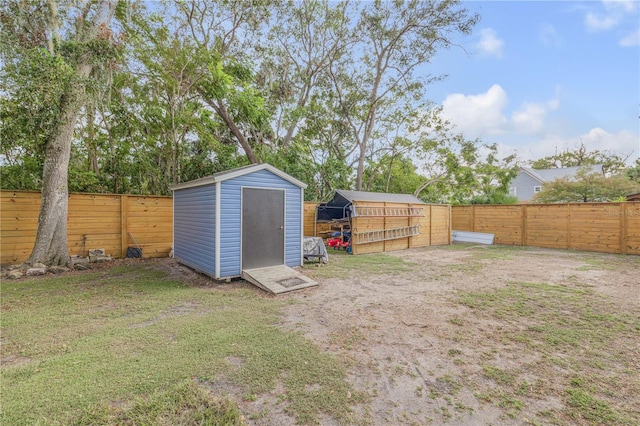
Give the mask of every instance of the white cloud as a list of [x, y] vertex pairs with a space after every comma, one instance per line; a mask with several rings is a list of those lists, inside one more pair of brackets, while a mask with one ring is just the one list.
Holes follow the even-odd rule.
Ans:
[[631, 33], [619, 40], [619, 45], [624, 47], [628, 47], [640, 45], [640, 29], [639, 29], [634, 32]]
[[487, 56], [493, 56], [499, 58], [503, 56], [504, 41], [497, 36], [497, 33], [494, 29], [488, 28], [480, 30], [480, 39], [478, 43], [477, 42], [477, 47], [481, 53]]
[[593, 31], [608, 30], [613, 28], [618, 25], [619, 21], [619, 17], [607, 14], [598, 16], [590, 11], [585, 17], [585, 24], [588, 30]]
[[547, 112], [558, 108], [559, 104], [559, 100], [555, 99], [542, 104], [540, 103], [526, 103], [512, 114], [511, 119], [513, 130], [519, 133], [533, 134], [543, 130], [545, 122], [544, 122]]
[[443, 115], [461, 131], [471, 138], [515, 132], [525, 134], [534, 134], [543, 130], [547, 113], [558, 108], [559, 102], [556, 98], [544, 103], [525, 103], [512, 113], [510, 117], [506, 116], [504, 111], [508, 102], [507, 92], [499, 85], [495, 83], [487, 92], [473, 95], [455, 94], [448, 95], [443, 103]]
[[553, 46], [559, 48], [563, 46], [563, 41], [559, 34], [554, 26], [548, 23], [544, 23], [539, 30], [539, 38], [542, 42], [544, 44], [548, 46]]
[[591, 11], [585, 15], [584, 22], [587, 29], [594, 32], [599, 31], [609, 30], [618, 26], [624, 19], [627, 15], [634, 14], [636, 10], [638, 1], [632, 0], [603, 0], [602, 3], [604, 11], [597, 14]]
[[557, 88], [555, 97], [545, 102], [525, 102], [511, 112], [507, 112], [508, 100], [507, 92], [498, 84], [494, 84], [486, 92], [472, 95], [458, 94], [448, 95], [443, 102], [442, 116], [455, 125], [455, 131], [463, 133], [467, 139], [482, 138], [485, 142], [498, 144], [501, 155], [506, 156], [516, 151], [520, 160], [529, 160], [541, 158], [565, 150], [574, 150], [582, 144], [589, 150], [609, 151], [625, 157], [630, 154], [629, 163], [640, 157], [640, 136], [629, 130], [622, 130], [612, 133], [600, 127], [594, 127], [585, 133], [574, 136], [566, 132], [567, 126], [558, 126], [558, 121], [549, 121], [548, 114], [560, 107], [560, 88]]
[[507, 121], [502, 112], [508, 101], [506, 93], [500, 85], [494, 84], [487, 92], [475, 95], [453, 94], [447, 96], [443, 103], [443, 115], [465, 133], [469, 133], [469, 137], [479, 137], [486, 134], [498, 134], [503, 132]]
[[622, 13], [631, 13], [635, 11], [637, 6], [637, 0], [603, 0], [602, 2], [605, 8], [610, 11], [619, 11]]
[[630, 154], [632, 158], [637, 158], [640, 150], [640, 141], [637, 135], [632, 134], [630, 131], [624, 130], [614, 133], [610, 133], [601, 128], [594, 128], [582, 135], [577, 140], [571, 141], [577, 143], [582, 142], [588, 150], [606, 150], [617, 153], [623, 156]]
[[[631, 154], [627, 160], [627, 164], [631, 164], [639, 157], [640, 147], [640, 141], [638, 136], [626, 130], [619, 131], [615, 133], [611, 133], [601, 128], [593, 128], [587, 132], [578, 136], [564, 137], [554, 134], [546, 136], [534, 142], [517, 148], [518, 157], [525, 161], [537, 159], [552, 155], [557, 152], [576, 150], [582, 143], [588, 151], [592, 151], [596, 150], [603, 151], [608, 151], [624, 157]], [[508, 152], [509, 148], [515, 148], [505, 143], [500, 152]]]

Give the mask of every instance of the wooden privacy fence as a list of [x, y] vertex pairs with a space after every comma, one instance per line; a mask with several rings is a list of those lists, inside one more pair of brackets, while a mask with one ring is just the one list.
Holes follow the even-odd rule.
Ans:
[[[450, 205], [409, 204], [382, 202], [353, 202], [353, 208], [356, 213], [351, 219], [352, 243], [353, 254], [376, 253], [418, 247], [451, 244], [451, 230]], [[315, 223], [317, 203], [305, 202], [304, 209], [304, 235], [310, 236], [319, 235], [331, 229], [331, 224], [326, 222]]]
[[[71, 255], [86, 256], [89, 249], [104, 248], [108, 254], [118, 259], [125, 256], [127, 248], [136, 246], [128, 233], [133, 236], [142, 249], [145, 257], [165, 257], [169, 255], [173, 238], [172, 197], [104, 194], [81, 194], [71, 193], [69, 197], [68, 236], [69, 251]], [[41, 197], [41, 192], [0, 190], [0, 199], [1, 224], [0, 233], [0, 264], [22, 263], [30, 254], [35, 241]]]
[[640, 202], [624, 202], [618, 203], [533, 204], [452, 206], [452, 230], [482, 232], [495, 234], [495, 244], [516, 245], [613, 253], [640, 255]]
[[[168, 257], [173, 239], [173, 212], [172, 197], [105, 194], [89, 194], [71, 193], [69, 197], [68, 236], [69, 251], [71, 255], [86, 256], [89, 249], [104, 248], [108, 254], [116, 258], [125, 257], [127, 247], [134, 247], [136, 243], [129, 237], [130, 232], [141, 247], [145, 257]], [[363, 244], [354, 247], [354, 253], [364, 253], [386, 251], [412, 247], [446, 244], [450, 243], [451, 218], [449, 205], [414, 205], [424, 210], [422, 216], [396, 216], [376, 215], [354, 218], [354, 226], [360, 233], [376, 229], [403, 229], [419, 225], [420, 234]], [[41, 197], [40, 192], [26, 191], [0, 190], [0, 265], [22, 263], [31, 253], [35, 241]], [[306, 202], [304, 206], [304, 235], [314, 235], [315, 211], [317, 204]], [[404, 206], [387, 203], [366, 203], [366, 208], [382, 206], [391, 209]], [[329, 225], [320, 223], [318, 227], [323, 231], [328, 230], [321, 227]]]

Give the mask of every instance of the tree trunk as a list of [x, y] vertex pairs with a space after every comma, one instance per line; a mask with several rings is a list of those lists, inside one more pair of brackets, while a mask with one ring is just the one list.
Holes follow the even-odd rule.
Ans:
[[225, 123], [240, 145], [245, 152], [250, 164], [257, 164], [258, 160], [253, 149], [236, 124], [226, 108], [222, 100], [213, 101], [206, 96], [206, 94], [201, 91], [201, 93], [206, 103], [212, 107], [218, 115]]
[[[32, 252], [25, 264], [43, 263], [49, 265], [71, 265], [67, 241], [68, 195], [68, 170], [72, 140], [77, 120], [81, 109], [85, 101], [85, 82], [93, 68], [88, 57], [82, 56], [75, 67], [76, 75], [68, 85], [62, 96], [61, 103], [61, 111], [57, 127], [52, 138], [47, 143], [43, 172], [43, 184], [36, 240]], [[108, 26], [115, 10], [116, 1], [110, 0], [102, 0], [98, 6], [98, 13], [91, 25], [86, 31], [81, 38], [86, 41], [96, 37], [98, 29], [104, 26]], [[85, 7], [92, 7], [91, 2]]]
[[[48, 143], [46, 149], [43, 173], [43, 184], [36, 240], [33, 251], [25, 263], [29, 264], [40, 263], [51, 265], [61, 265], [68, 266], [70, 262], [67, 241], [68, 193], [68, 167], [70, 158], [71, 144], [76, 123], [84, 97], [84, 88], [79, 80], [71, 83], [66, 92], [59, 125], [56, 134]], [[92, 65], [82, 65], [78, 67], [78, 75], [82, 78], [87, 78], [92, 69]]]
[[357, 169], [356, 184], [356, 190], [361, 192], [363, 181], [364, 167], [366, 152], [366, 146], [361, 144], [359, 153]]

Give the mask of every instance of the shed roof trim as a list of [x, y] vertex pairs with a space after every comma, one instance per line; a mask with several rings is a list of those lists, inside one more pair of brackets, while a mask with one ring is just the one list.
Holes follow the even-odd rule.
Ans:
[[307, 185], [297, 179], [267, 163], [260, 164], [254, 164], [226, 171], [216, 173], [212, 175], [176, 185], [171, 188], [173, 191], [177, 190], [212, 184], [218, 182], [220, 182], [263, 170], [266, 170], [293, 184], [303, 189], [307, 187]]
[[346, 199], [351, 202], [367, 201], [372, 202], [387, 202], [394, 203], [417, 204], [426, 204], [424, 201], [410, 194], [396, 194], [360, 191], [342, 190], [336, 190], [337, 193]]

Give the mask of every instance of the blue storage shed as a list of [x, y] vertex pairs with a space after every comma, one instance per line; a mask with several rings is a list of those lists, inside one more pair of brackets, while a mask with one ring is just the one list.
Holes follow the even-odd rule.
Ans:
[[299, 266], [303, 264], [303, 227], [304, 183], [268, 164], [254, 164], [173, 186], [174, 232], [173, 246], [175, 258], [181, 263], [217, 279], [227, 279], [241, 276], [244, 270], [280, 265]]

